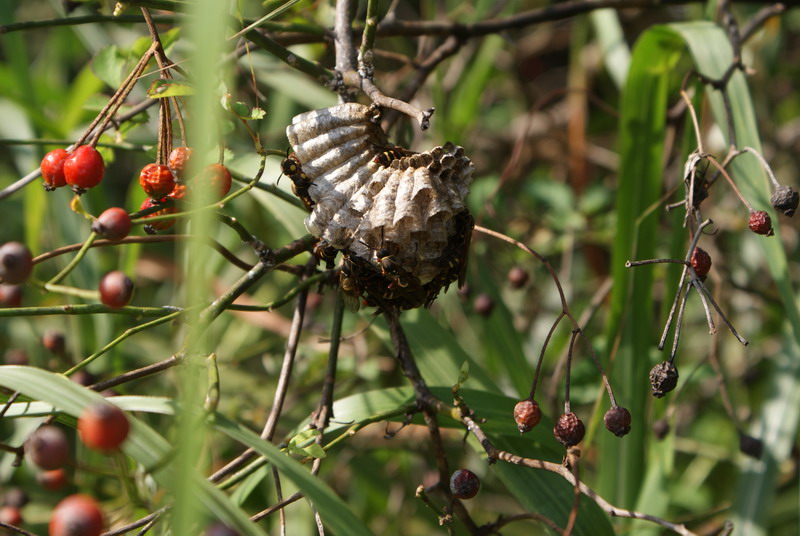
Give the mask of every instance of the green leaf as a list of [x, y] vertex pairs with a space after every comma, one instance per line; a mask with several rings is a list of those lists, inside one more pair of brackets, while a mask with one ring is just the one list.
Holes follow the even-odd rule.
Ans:
[[[101, 395], [70, 380], [64, 376], [33, 367], [13, 366], [0, 366], [0, 386], [19, 392], [31, 398], [45, 402], [63, 412], [76, 418], [91, 404], [116, 402], [114, 397], [107, 399]], [[122, 447], [123, 452], [138, 462], [145, 468], [160, 468], [152, 473], [153, 478], [166, 489], [171, 489], [175, 483], [175, 464], [162, 464], [163, 460], [169, 456], [173, 447], [169, 442], [149, 427], [131, 415], [127, 414], [131, 426], [129, 434]], [[248, 515], [232, 503], [229, 498], [196, 472], [191, 475], [193, 481], [191, 489], [197, 501], [212, 514], [234, 528], [249, 536], [264, 536], [264, 532], [250, 521]]]
[[300, 488], [313, 503], [323, 521], [337, 534], [358, 535], [368, 535], [372, 534], [362, 521], [356, 517], [346, 504], [324, 483], [311, 475], [307, 469], [294, 460], [290, 458], [274, 445], [260, 438], [256, 434], [236, 423], [224, 418], [217, 414], [212, 423], [215, 428], [237, 441], [248, 446], [267, 458], [282, 474]]
[[126, 61], [120, 54], [118, 47], [115, 44], [102, 49], [95, 57], [92, 62], [92, 69], [96, 76], [106, 84], [112, 88], [118, 88], [121, 84], [123, 78], [122, 74]]
[[179, 81], [171, 79], [158, 79], [153, 81], [147, 91], [148, 98], [162, 98], [194, 95], [194, 90], [189, 83], [183, 81]]
[[462, 365], [459, 374], [456, 386], [457, 390], [468, 380], [469, 376], [469, 364], [466, 360]]

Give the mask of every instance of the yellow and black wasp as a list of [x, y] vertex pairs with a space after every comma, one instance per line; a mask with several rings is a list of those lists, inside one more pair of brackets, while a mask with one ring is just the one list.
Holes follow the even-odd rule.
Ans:
[[309, 212], [313, 210], [315, 203], [310, 197], [309, 192], [309, 187], [314, 183], [302, 170], [301, 163], [294, 153], [290, 153], [281, 163], [281, 167], [283, 174], [287, 176], [292, 182], [292, 191], [303, 203], [305, 207]]
[[382, 148], [378, 147], [379, 151], [373, 159], [373, 162], [382, 166], [387, 167], [390, 165], [393, 160], [399, 159], [415, 153], [399, 146], [392, 147], [384, 147]]
[[312, 253], [318, 261], [325, 261], [326, 265], [326, 269], [330, 270], [334, 268], [335, 258], [339, 251], [338, 249], [331, 245], [324, 239], [320, 238], [313, 244]]

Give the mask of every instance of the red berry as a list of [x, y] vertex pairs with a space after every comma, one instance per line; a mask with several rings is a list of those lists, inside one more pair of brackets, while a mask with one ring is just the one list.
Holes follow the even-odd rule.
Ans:
[[168, 195], [168, 197], [176, 201], [181, 201], [185, 198], [188, 193], [188, 189], [186, 183], [176, 183], [174, 188]]
[[22, 290], [21, 286], [15, 285], [0, 284], [0, 307], [9, 307], [7, 308], [20, 307], [22, 304]]
[[80, 439], [89, 448], [106, 451], [115, 450], [125, 441], [130, 428], [130, 424], [124, 412], [114, 405], [107, 403], [99, 403], [87, 407], [78, 419], [77, 427]]
[[47, 153], [42, 160], [40, 166], [42, 177], [44, 181], [44, 186], [47, 191], [51, 191], [67, 184], [64, 172], [64, 163], [69, 155], [65, 150], [60, 148]]
[[712, 263], [710, 256], [703, 248], [696, 247], [692, 253], [691, 262], [692, 267], [699, 278], [704, 278], [710, 270]]
[[32, 272], [33, 268], [32, 255], [29, 249], [23, 244], [19, 242], [13, 241], [3, 244], [0, 248], [0, 277], [5, 283], [14, 284], [20, 284], [25, 282]]
[[231, 190], [232, 180], [231, 174], [225, 166], [220, 164], [212, 164], [206, 168], [200, 179], [209, 184], [214, 195], [221, 199], [223, 197]]
[[171, 171], [168, 166], [152, 163], [147, 165], [141, 170], [139, 180], [140, 185], [148, 196], [158, 199], [170, 193], [174, 187], [175, 181]]
[[47, 425], [39, 428], [30, 435], [25, 444], [25, 451], [32, 462], [42, 469], [49, 470], [60, 468], [66, 464], [68, 460], [70, 451], [67, 437], [61, 429], [55, 426]]
[[42, 337], [42, 343], [44, 347], [52, 353], [58, 356], [63, 355], [65, 351], [65, 345], [66, 341], [63, 333], [59, 331], [51, 329], [47, 329]]
[[472, 472], [466, 469], [459, 469], [452, 474], [450, 481], [450, 491], [455, 498], [462, 499], [469, 499], [473, 497], [478, 493], [480, 486], [479, 478]]
[[561, 442], [567, 448], [578, 444], [583, 438], [585, 434], [585, 426], [575, 413], [571, 412], [561, 415], [556, 423], [554, 427], [554, 434], [557, 440]]
[[132, 227], [131, 218], [125, 210], [119, 207], [112, 207], [104, 211], [93, 223], [91, 227], [92, 231], [103, 237], [113, 241], [120, 240], [128, 235]]
[[751, 211], [749, 219], [749, 228], [755, 233], [768, 236], [772, 236], [774, 233], [771, 223], [771, 219], [767, 212], [763, 211]]
[[509, 271], [507, 276], [510, 286], [514, 289], [520, 289], [525, 286], [529, 279], [529, 273], [522, 268], [518, 266], [513, 266]]
[[0, 522], [13, 526], [17, 526], [22, 524], [23, 520], [21, 513], [18, 507], [14, 506], [2, 506], [0, 509]]
[[99, 184], [102, 180], [104, 175], [105, 169], [103, 158], [97, 150], [90, 146], [82, 145], [75, 149], [67, 158], [64, 163], [64, 174], [66, 181], [77, 193], [81, 193], [85, 190], [93, 187]]
[[177, 147], [170, 152], [168, 159], [168, 163], [169, 167], [178, 178], [182, 178], [187, 169], [188, 163], [192, 153], [192, 149], [187, 147]]
[[541, 421], [541, 411], [537, 402], [531, 399], [526, 399], [516, 403], [514, 410], [514, 418], [520, 433], [526, 433], [535, 427]]
[[48, 471], [44, 471], [37, 474], [36, 479], [39, 484], [45, 489], [49, 491], [55, 492], [63, 489], [67, 482], [67, 476], [64, 469], [56, 469]]
[[122, 271], [113, 271], [106, 274], [101, 280], [99, 285], [100, 299], [103, 304], [112, 308], [120, 308], [128, 304], [132, 297], [134, 288], [133, 283]]
[[103, 515], [96, 500], [86, 495], [76, 494], [67, 497], [56, 505], [49, 526], [49, 536], [99, 536], [103, 530]]
[[613, 406], [604, 414], [604, 423], [607, 429], [619, 437], [622, 437], [630, 432], [631, 424], [631, 414], [626, 408], [619, 406]]
[[[157, 230], [164, 230], [170, 228], [175, 224], [175, 220], [169, 219], [171, 220], [161, 220], [146, 224], [145, 227], [145, 231], [152, 235]], [[165, 207], [162, 209], [144, 216], [144, 218], [148, 218], [165, 215], [178, 212], [175, 207]], [[139, 210], [144, 211], [160, 204], [151, 198], [147, 198], [141, 205]]]

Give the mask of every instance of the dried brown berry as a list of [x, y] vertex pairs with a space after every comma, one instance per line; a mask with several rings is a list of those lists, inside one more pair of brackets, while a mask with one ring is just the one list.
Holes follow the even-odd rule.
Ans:
[[147, 165], [141, 170], [139, 180], [140, 185], [147, 195], [152, 198], [159, 199], [170, 193], [174, 187], [175, 183], [174, 176], [167, 165], [152, 163]]
[[797, 190], [789, 186], [781, 185], [776, 188], [771, 197], [771, 205], [778, 211], [789, 217], [793, 216], [800, 202], [800, 195]]
[[670, 431], [670, 426], [667, 419], [663, 418], [656, 421], [653, 426], [653, 432], [657, 440], [663, 440]]
[[509, 284], [512, 288], [516, 289], [520, 289], [525, 286], [529, 279], [529, 273], [522, 268], [518, 266], [513, 266], [509, 271], [507, 276]]
[[749, 219], [749, 228], [755, 233], [768, 236], [772, 236], [774, 233], [771, 223], [771, 219], [767, 212], [763, 211], [751, 211]]
[[583, 438], [585, 434], [585, 426], [575, 413], [570, 412], [561, 415], [558, 419], [554, 427], [554, 434], [557, 440], [561, 442], [567, 448], [578, 444]]
[[462, 499], [469, 499], [473, 497], [478, 493], [480, 486], [479, 478], [472, 472], [466, 469], [459, 469], [452, 474], [450, 481], [450, 491], [455, 498]]
[[514, 409], [514, 418], [520, 433], [526, 433], [535, 427], [541, 421], [541, 411], [537, 402], [531, 399], [526, 399], [517, 403]]
[[42, 469], [49, 470], [60, 468], [66, 464], [68, 460], [70, 451], [67, 437], [61, 429], [55, 426], [47, 425], [39, 428], [30, 435], [25, 444], [25, 451], [32, 462]]
[[619, 406], [613, 406], [604, 414], [604, 423], [607, 429], [619, 437], [629, 434], [631, 427], [631, 414], [626, 408]]
[[660, 398], [667, 393], [675, 389], [679, 377], [678, 370], [672, 362], [665, 361], [654, 366], [650, 372], [650, 379], [653, 397]]
[[30, 275], [33, 269], [32, 255], [29, 249], [23, 243], [13, 241], [3, 244], [0, 248], [0, 277], [5, 283], [14, 284], [20, 284], [25, 282]]
[[489, 294], [485, 293], [480, 293], [475, 299], [473, 305], [474, 311], [478, 314], [482, 316], [487, 317], [491, 314], [493, 310], [495, 305], [493, 299]]
[[703, 248], [696, 247], [692, 253], [691, 262], [692, 267], [699, 278], [704, 278], [710, 270], [712, 263], [710, 256]]
[[96, 383], [97, 379], [94, 374], [89, 372], [84, 369], [80, 369], [74, 373], [70, 376], [70, 380], [80, 385], [87, 387], [95, 383]]
[[757, 459], [761, 459], [763, 452], [763, 443], [761, 440], [739, 431], [739, 448], [741, 452], [749, 456]]

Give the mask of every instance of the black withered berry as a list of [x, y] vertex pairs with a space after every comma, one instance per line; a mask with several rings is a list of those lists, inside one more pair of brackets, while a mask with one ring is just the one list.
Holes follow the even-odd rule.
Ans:
[[650, 372], [650, 379], [653, 397], [660, 398], [676, 388], [679, 376], [678, 371], [672, 362], [665, 361], [654, 366]]
[[561, 415], [554, 426], [554, 434], [557, 440], [561, 442], [567, 448], [578, 444], [583, 438], [585, 434], [585, 426], [575, 413], [570, 412]]
[[653, 432], [657, 440], [663, 440], [670, 431], [670, 426], [667, 419], [663, 418], [656, 421], [653, 426]]
[[778, 211], [789, 217], [793, 216], [800, 202], [800, 195], [797, 190], [789, 186], [781, 185], [776, 188], [771, 197], [771, 205]]
[[455, 498], [462, 499], [469, 499], [473, 497], [478, 493], [480, 486], [479, 478], [472, 472], [466, 469], [458, 469], [452, 475], [450, 481], [450, 491]]
[[763, 443], [761, 440], [739, 431], [739, 448], [741, 452], [755, 459], [761, 459], [763, 452]]
[[541, 411], [537, 402], [531, 399], [526, 399], [517, 403], [514, 409], [514, 418], [520, 433], [526, 433], [535, 427], [541, 421]]
[[33, 269], [32, 255], [29, 249], [23, 243], [11, 241], [0, 246], [0, 279], [7, 283], [14, 285], [24, 283], [30, 275]]
[[614, 433], [618, 438], [628, 434], [631, 428], [631, 414], [626, 408], [619, 406], [613, 406], [604, 414], [604, 422], [605, 426], [610, 432]]

